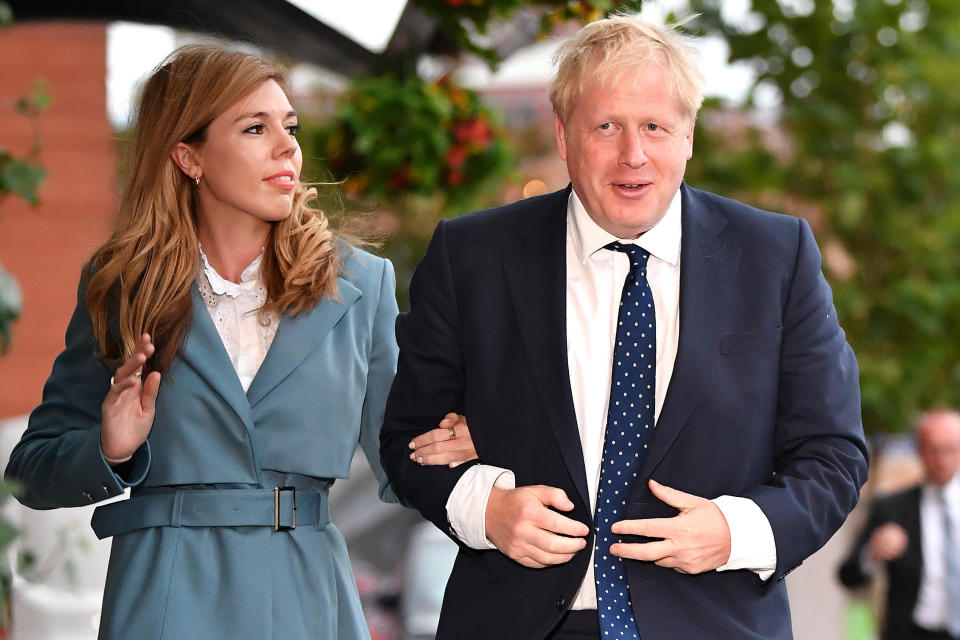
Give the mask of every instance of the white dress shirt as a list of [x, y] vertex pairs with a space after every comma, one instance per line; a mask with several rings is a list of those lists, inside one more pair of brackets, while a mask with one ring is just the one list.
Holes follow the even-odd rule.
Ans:
[[276, 334], [279, 319], [274, 313], [261, 320], [257, 311], [266, 301], [266, 289], [262, 281], [260, 269], [262, 254], [243, 270], [240, 283], [234, 283], [224, 278], [210, 265], [206, 256], [200, 249], [203, 271], [198, 280], [198, 288], [240, 381], [243, 390], [247, 391], [262, 363]]
[[[926, 629], [942, 629], [947, 627], [950, 605], [947, 589], [945, 558], [945, 517], [951, 518], [954, 532], [960, 533], [960, 475], [957, 475], [941, 489], [927, 483], [921, 488], [920, 511], [921, 551], [923, 559], [922, 572], [917, 602], [913, 614], [916, 624]], [[947, 512], [944, 511], [939, 494], [942, 490], [947, 506]], [[952, 603], [954, 607], [960, 605]]]
[[[610, 388], [613, 352], [620, 295], [629, 270], [629, 257], [622, 253], [602, 249], [611, 242], [635, 243], [650, 252], [646, 273], [656, 309], [657, 349], [655, 416], [659, 416], [673, 370], [679, 340], [679, 308], [681, 225], [680, 196], [678, 191], [665, 215], [654, 227], [637, 239], [619, 239], [600, 228], [588, 215], [576, 193], [571, 191], [567, 216], [566, 261], [567, 272], [566, 311], [568, 358], [570, 381], [592, 507], [594, 511], [600, 474]], [[764, 579], [772, 575], [776, 562], [776, 550], [772, 530], [764, 514], [753, 501], [741, 497], [721, 496], [714, 500], [726, 519], [731, 532], [731, 553], [726, 564], [717, 570], [751, 569]], [[485, 536], [485, 507], [492, 487], [514, 488], [515, 480], [512, 471], [488, 465], [475, 465], [465, 472], [449, 497], [446, 506], [448, 517], [456, 535], [471, 548], [495, 548]], [[597, 608], [592, 559], [572, 609]]]

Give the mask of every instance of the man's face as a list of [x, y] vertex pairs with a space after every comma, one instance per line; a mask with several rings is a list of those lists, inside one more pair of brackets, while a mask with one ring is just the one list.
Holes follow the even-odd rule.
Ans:
[[922, 465], [930, 482], [938, 486], [946, 485], [960, 469], [960, 415], [948, 412], [939, 412], [925, 417], [917, 432], [917, 446]]
[[586, 89], [563, 123], [556, 117], [556, 131], [560, 157], [565, 160], [572, 183], [588, 214], [601, 228], [620, 238], [635, 238], [652, 228], [664, 215], [683, 178], [686, 163], [692, 154], [694, 121], [684, 113], [678, 100], [667, 92], [665, 74], [658, 66], [650, 64], [635, 71], [624, 73], [614, 87], [605, 87], [595, 83]]

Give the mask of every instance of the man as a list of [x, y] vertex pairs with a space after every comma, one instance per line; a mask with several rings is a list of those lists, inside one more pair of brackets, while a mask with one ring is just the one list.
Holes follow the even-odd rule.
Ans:
[[[682, 184], [703, 83], [679, 35], [625, 15], [591, 23], [558, 50], [558, 71], [551, 87], [559, 149], [573, 184], [563, 191], [441, 222], [411, 284], [411, 311], [397, 322], [400, 360], [381, 436], [382, 461], [398, 493], [461, 545], [447, 588], [437, 637], [456, 639], [622, 638], [665, 639], [725, 638], [774, 640], [792, 637], [784, 576], [828, 540], [855, 504], [866, 473], [856, 362], [837, 320], [811, 232], [801, 220], [759, 211]], [[421, 467], [408, 459], [412, 438], [452, 409], [466, 416], [481, 464]]]
[[960, 640], [960, 517], [960, 415], [956, 411], [940, 409], [921, 414], [916, 423], [915, 432], [916, 445], [925, 476], [923, 483], [876, 500], [871, 506], [867, 524], [840, 568], [839, 578], [846, 587], [859, 587], [869, 582], [874, 575], [886, 571], [887, 593], [882, 637], [886, 640]]

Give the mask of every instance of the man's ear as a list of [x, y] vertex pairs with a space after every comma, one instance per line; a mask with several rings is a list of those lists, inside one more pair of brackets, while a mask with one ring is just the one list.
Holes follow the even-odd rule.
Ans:
[[558, 153], [562, 160], [566, 161], [566, 156], [567, 154], [565, 129], [564, 124], [559, 115], [555, 113], [555, 131], [557, 143]]
[[184, 142], [178, 142], [171, 152], [171, 158], [177, 165], [189, 178], [194, 179], [202, 176], [202, 166], [196, 149]]

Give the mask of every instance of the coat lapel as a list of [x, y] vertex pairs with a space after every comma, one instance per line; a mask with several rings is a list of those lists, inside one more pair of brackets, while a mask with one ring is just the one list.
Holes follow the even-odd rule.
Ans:
[[272, 344], [246, 395], [250, 406], [254, 406], [302, 363], [350, 308], [361, 296], [361, 291], [345, 279], [338, 278], [339, 299], [324, 298], [317, 305], [294, 316], [283, 316]]
[[518, 322], [525, 355], [562, 455], [584, 504], [590, 504], [582, 451], [570, 386], [567, 357], [566, 328], [566, 212], [570, 188], [554, 194], [537, 213], [524, 217], [518, 225], [519, 249], [509, 254], [504, 264], [505, 275]]
[[670, 383], [640, 475], [643, 484], [670, 448], [683, 428], [710, 372], [704, 360], [719, 349], [721, 323], [716, 321], [724, 315], [725, 302], [724, 294], [732, 285], [741, 254], [740, 246], [723, 241], [719, 236], [728, 223], [721, 215], [713, 211], [684, 185], [682, 192], [682, 221], [680, 295], [679, 301], [680, 329], [677, 355]]
[[191, 286], [192, 306], [192, 317], [189, 331], [181, 351], [182, 359], [202, 377], [210, 386], [233, 410], [249, 429], [253, 429], [250, 407], [238, 377], [195, 283]]

